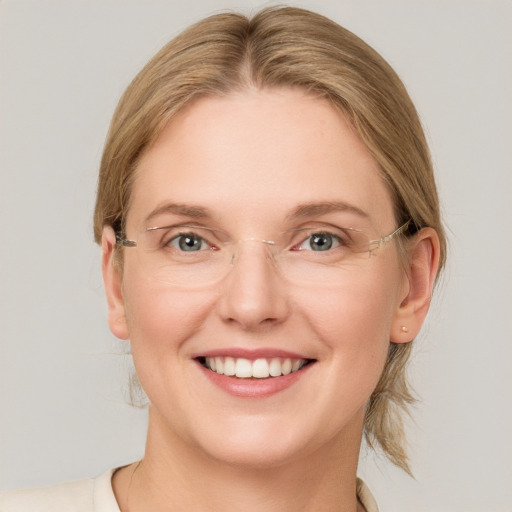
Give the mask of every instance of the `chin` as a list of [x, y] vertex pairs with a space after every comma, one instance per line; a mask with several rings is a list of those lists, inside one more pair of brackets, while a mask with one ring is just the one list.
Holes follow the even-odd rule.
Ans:
[[286, 421], [286, 417], [260, 415], [259, 417], [250, 416], [246, 417], [232, 418], [217, 422], [215, 426], [205, 425], [204, 430], [196, 432], [195, 446], [210, 458], [222, 464], [250, 469], [266, 469], [277, 468], [298, 461], [307, 456], [312, 456], [315, 452], [324, 453], [325, 449], [330, 450], [338, 437], [335, 432], [323, 431], [320, 426], [309, 423], [307, 417], [301, 426], [295, 417], [293, 421]]
[[249, 439], [223, 440], [223, 443], [205, 446], [204, 450], [210, 457], [218, 462], [229, 466], [244, 467], [248, 469], [269, 469], [279, 467], [291, 462], [296, 458], [300, 457], [300, 452], [304, 451], [304, 446], [300, 447], [298, 443], [291, 443], [287, 440], [283, 441], [261, 436], [254, 436]]

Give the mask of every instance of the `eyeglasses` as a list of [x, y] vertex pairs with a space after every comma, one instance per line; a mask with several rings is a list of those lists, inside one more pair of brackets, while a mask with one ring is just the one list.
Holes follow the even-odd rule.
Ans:
[[116, 234], [116, 244], [128, 248], [136, 248], [140, 264], [150, 278], [179, 287], [195, 287], [216, 283], [225, 277], [236, 264], [242, 253], [255, 245], [262, 251], [267, 261], [286, 279], [293, 283], [335, 284], [345, 278], [354, 262], [364, 256], [369, 257], [407, 229], [411, 221], [407, 221], [393, 232], [378, 239], [372, 239], [364, 230], [334, 226], [330, 224], [318, 223], [283, 232], [274, 240], [251, 238], [232, 240], [226, 232], [194, 224], [179, 224], [167, 226], [150, 227], [143, 231], [136, 240], [128, 240], [120, 234]]

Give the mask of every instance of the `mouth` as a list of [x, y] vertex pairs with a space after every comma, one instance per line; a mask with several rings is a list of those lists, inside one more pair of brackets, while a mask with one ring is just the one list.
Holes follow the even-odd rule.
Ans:
[[294, 358], [284, 358], [280, 357], [251, 359], [226, 356], [217, 356], [213, 357], [201, 356], [195, 359], [205, 368], [217, 374], [240, 379], [263, 379], [276, 378], [292, 374], [298, 372], [308, 365], [313, 363], [314, 359]]

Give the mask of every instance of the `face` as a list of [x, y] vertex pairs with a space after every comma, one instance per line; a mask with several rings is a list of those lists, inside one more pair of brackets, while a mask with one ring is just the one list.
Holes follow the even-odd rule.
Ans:
[[[168, 443], [178, 443], [218, 460], [246, 464], [274, 464], [341, 446], [351, 446], [357, 452], [366, 404], [380, 377], [400, 307], [408, 291], [395, 242], [387, 244], [373, 256], [361, 255], [338, 266], [334, 280], [295, 280], [286, 278], [269, 254], [269, 244], [260, 241], [277, 239], [281, 233], [312, 226], [318, 231], [348, 226], [367, 231], [375, 240], [396, 230], [392, 201], [375, 162], [344, 117], [324, 101], [299, 90], [281, 89], [269, 91], [251, 90], [222, 97], [202, 98], [191, 105], [170, 123], [142, 159], [136, 173], [125, 237], [136, 241], [147, 227], [174, 225], [187, 234], [195, 226], [203, 233], [220, 232], [231, 241], [242, 240], [221, 279], [201, 285], [174, 284], [156, 279], [141, 262], [141, 247], [124, 249], [124, 265], [117, 296], [111, 291], [111, 329], [120, 337], [129, 338], [139, 378], [151, 402], [150, 431]], [[222, 375], [206, 367], [221, 365], [260, 376], [250, 378]], [[195, 241], [182, 236], [172, 240], [173, 250], [187, 250]], [[318, 240], [311, 237], [298, 244], [307, 252], [319, 249]], [[209, 256], [221, 250], [215, 235], [206, 245]], [[299, 255], [296, 237], [284, 248]], [[282, 375], [265, 377], [270, 370]]]

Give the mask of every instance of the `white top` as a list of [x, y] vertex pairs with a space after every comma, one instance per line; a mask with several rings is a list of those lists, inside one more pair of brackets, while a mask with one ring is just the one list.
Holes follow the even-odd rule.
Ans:
[[[11, 491], [0, 494], [0, 512], [120, 512], [112, 487], [112, 476], [116, 469], [112, 469], [97, 477], [42, 488]], [[378, 512], [378, 507], [371, 493], [362, 480], [357, 479], [357, 494], [361, 503], [365, 508], [366, 512]]]
[[6, 492], [0, 494], [0, 512], [120, 512], [112, 487], [112, 475], [116, 469], [111, 469], [96, 478], [92, 478], [59, 484], [58, 485], [33, 489], [26, 489]]

